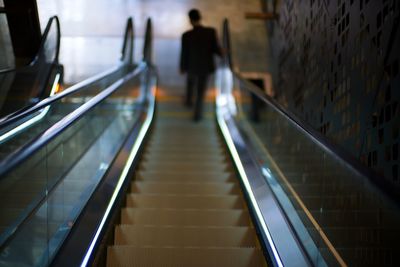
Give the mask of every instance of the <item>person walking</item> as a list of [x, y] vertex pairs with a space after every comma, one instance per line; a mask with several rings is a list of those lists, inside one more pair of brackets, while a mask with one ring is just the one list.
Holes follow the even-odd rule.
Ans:
[[195, 99], [193, 120], [198, 122], [201, 118], [204, 98], [209, 76], [215, 71], [214, 55], [222, 56], [222, 50], [218, 42], [215, 29], [210, 27], [206, 27], [201, 24], [201, 15], [198, 9], [191, 9], [188, 14], [189, 16], [190, 22], [193, 28], [182, 35], [181, 42], [180, 70], [182, 74], [186, 74], [187, 76], [185, 103], [186, 106], [191, 107], [193, 104], [193, 96]]

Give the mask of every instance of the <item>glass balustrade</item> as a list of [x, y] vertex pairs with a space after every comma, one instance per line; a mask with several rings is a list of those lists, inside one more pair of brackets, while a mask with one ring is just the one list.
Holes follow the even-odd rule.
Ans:
[[223, 82], [231, 84], [220, 88], [231, 88], [218, 99], [229, 103], [229, 112], [234, 118], [242, 133], [248, 137], [261, 171], [279, 203], [297, 237], [302, 244], [312, 263], [317, 266], [336, 266], [340, 265], [359, 266], [398, 266], [400, 262], [398, 255], [400, 248], [398, 240], [400, 236], [400, 214], [399, 206], [368, 179], [352, 168], [334, 154], [325, 149], [302, 128], [292, 121], [271, 103], [260, 98], [250, 90], [255, 86], [226, 70]]

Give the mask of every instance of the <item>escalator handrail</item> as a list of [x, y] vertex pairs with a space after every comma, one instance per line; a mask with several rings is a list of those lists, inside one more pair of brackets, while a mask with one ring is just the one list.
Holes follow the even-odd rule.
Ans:
[[[129, 18], [127, 24], [124, 38], [123, 49], [121, 55], [121, 62], [116, 66], [99, 74], [89, 78], [77, 84], [72, 86], [65, 90], [53, 96], [48, 97], [34, 105], [26, 109], [19, 110], [4, 117], [0, 119], [0, 129], [4, 128], [13, 123], [42, 109], [52, 104], [60, 99], [75, 93], [79, 91], [84, 90], [97, 81], [119, 70], [124, 65], [123, 61], [127, 55], [126, 54], [126, 48], [128, 40], [133, 42], [134, 36], [132, 18]], [[132, 52], [129, 52], [128, 56], [132, 56]]]
[[230, 42], [228, 20], [225, 18], [223, 26], [223, 43], [225, 52], [224, 57], [224, 66], [230, 69], [231, 73], [240, 81], [241, 86], [255, 95], [265, 103], [287, 119], [290, 123], [309, 137], [313, 142], [317, 144], [328, 153], [338, 159], [353, 171], [360, 175], [369, 179], [379, 185], [381, 189], [382, 189], [390, 195], [396, 198], [399, 197], [399, 193], [395, 192], [394, 188], [386, 185], [383, 177], [375, 171], [363, 165], [356, 158], [340, 147], [332, 143], [328, 138], [317, 131], [297, 116], [283, 107], [283, 106], [274, 99], [268, 95], [260, 88], [245, 79], [238, 73], [234, 71], [230, 47]]
[[0, 119], [0, 129], [6, 127], [15, 122], [36, 112], [41, 110], [46, 107], [61, 99], [77, 92], [82, 91], [89, 87], [96, 82], [104, 78], [117, 71], [121, 68], [121, 64], [114, 67], [101, 73], [91, 77], [81, 82], [74, 85], [59, 93], [52, 96], [46, 98], [34, 105], [26, 109], [19, 110], [4, 117]]
[[26, 159], [28, 158], [48, 143], [74, 123], [113, 93], [129, 80], [140, 74], [146, 68], [146, 62], [137, 66], [131, 73], [120, 79], [100, 92], [88, 101], [53, 125], [43, 133], [18, 149], [8, 156], [2, 161], [0, 163], [0, 179], [4, 178], [7, 173]]
[[[133, 21], [132, 17], [129, 17], [127, 21], [123, 42], [122, 50], [121, 51], [121, 56], [120, 61], [124, 62], [126, 60], [128, 64], [133, 64], [134, 60], [133, 55], [134, 47], [134, 30]], [[131, 45], [128, 49], [128, 53], [126, 50], [130, 42]]]
[[222, 45], [224, 53], [223, 54], [223, 63], [225, 67], [226, 65], [229, 69], [234, 70], [232, 58], [231, 43], [230, 33], [229, 26], [229, 22], [227, 18], [226, 17], [223, 21], [223, 25], [222, 32], [223, 30], [222, 37]]
[[152, 20], [149, 18], [148, 17], [146, 25], [145, 36], [144, 40], [145, 44], [143, 50], [143, 61], [147, 62], [150, 66], [152, 63], [153, 43], [153, 39]]
[[34, 58], [30, 63], [25, 66], [15, 68], [11, 68], [5, 69], [0, 70], [0, 74], [11, 72], [14, 72], [30, 68], [34, 66], [38, 61], [40, 57], [44, 52], [45, 48], [45, 44], [47, 40], [50, 30], [53, 24], [55, 22], [57, 34], [55, 56], [52, 63], [57, 65], [59, 58], [60, 47], [61, 39], [61, 35], [60, 24], [58, 16], [54, 16], [49, 19], [41, 39], [41, 44], [40, 44], [38, 52]]
[[344, 150], [336, 145], [335, 145], [324, 136], [306, 123], [297, 116], [285, 108], [279, 103], [274, 99], [262, 91], [263, 90], [245, 79], [240, 74], [233, 72], [234, 76], [238, 79], [243, 87], [248, 91], [255, 95], [261, 100], [276, 111], [283, 116], [293, 125], [308, 136], [313, 142], [317, 144], [330, 154], [334, 156], [339, 159], [354, 171], [363, 176], [375, 179], [380, 175], [374, 171], [367, 168], [359, 162], [359, 161]]

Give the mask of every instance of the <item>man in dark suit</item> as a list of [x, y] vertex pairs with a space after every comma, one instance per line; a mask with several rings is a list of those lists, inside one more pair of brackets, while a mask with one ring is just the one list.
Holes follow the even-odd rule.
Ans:
[[197, 121], [201, 119], [202, 113], [203, 100], [207, 85], [209, 75], [214, 72], [215, 68], [214, 59], [214, 54], [221, 56], [222, 52], [217, 40], [217, 37], [215, 29], [202, 26], [200, 12], [195, 9], [189, 10], [189, 18], [192, 25], [193, 29], [186, 32], [182, 35], [182, 40], [180, 64], [181, 73], [187, 73], [187, 85], [186, 90], [185, 105], [189, 107], [192, 106], [193, 96], [193, 92], [195, 95], [195, 101], [194, 120]]

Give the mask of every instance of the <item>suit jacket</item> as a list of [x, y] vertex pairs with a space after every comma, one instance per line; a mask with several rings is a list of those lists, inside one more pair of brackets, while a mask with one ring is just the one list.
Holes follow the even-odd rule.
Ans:
[[199, 26], [195, 26], [192, 30], [185, 32], [182, 36], [181, 52], [180, 65], [181, 71], [186, 72], [190, 74], [200, 75], [204, 75], [212, 73], [215, 69], [214, 58], [213, 59], [214, 54], [221, 55], [221, 49], [218, 43], [215, 29], [207, 27]]

